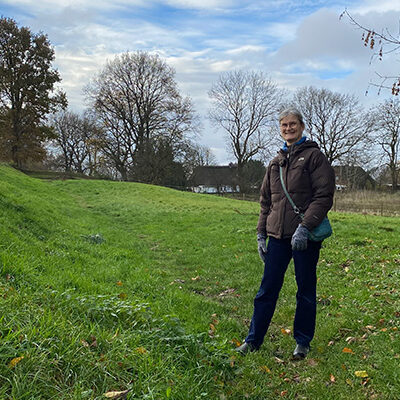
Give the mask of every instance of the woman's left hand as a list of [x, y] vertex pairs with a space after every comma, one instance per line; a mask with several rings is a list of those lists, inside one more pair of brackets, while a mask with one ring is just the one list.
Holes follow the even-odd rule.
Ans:
[[291, 239], [292, 250], [298, 251], [302, 251], [307, 249], [308, 237], [309, 230], [305, 227], [299, 224]]

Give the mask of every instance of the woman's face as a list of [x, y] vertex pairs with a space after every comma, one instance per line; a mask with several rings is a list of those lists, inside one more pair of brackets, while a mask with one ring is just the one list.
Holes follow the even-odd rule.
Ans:
[[280, 124], [280, 131], [282, 137], [289, 146], [295, 143], [301, 139], [304, 129], [304, 124], [303, 126], [295, 115], [289, 115], [281, 119]]

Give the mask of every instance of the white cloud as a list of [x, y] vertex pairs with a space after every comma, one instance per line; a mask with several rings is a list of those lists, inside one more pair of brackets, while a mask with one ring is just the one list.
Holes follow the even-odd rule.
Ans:
[[[373, 12], [376, 13], [400, 12], [400, 2], [396, 0], [382, 0], [378, 1], [374, 0], [365, 0], [361, 5], [354, 7], [350, 8], [350, 11], [361, 15], [365, 15]], [[398, 17], [397, 20], [398, 23]]]
[[226, 51], [226, 54], [239, 55], [243, 55], [243, 53], [250, 53], [259, 52], [263, 52], [265, 51], [265, 47], [261, 46], [251, 45], [245, 45], [240, 47]]
[[19, 6], [29, 10], [36, 15], [43, 13], [52, 13], [67, 8], [79, 10], [86, 9], [103, 10], [129, 6], [131, 7], [138, 6], [145, 7], [149, 5], [150, 1], [142, 0], [117, 0], [113, 1], [107, 0], [96, 0], [96, 2], [89, 0], [42, 0], [38, 1], [32, 0], [2, 0], [2, 3], [11, 5], [15, 7]]
[[210, 10], [229, 7], [236, 4], [238, 1], [226, 0], [166, 0], [166, 3], [170, 5], [175, 7], [186, 8], [201, 9]]

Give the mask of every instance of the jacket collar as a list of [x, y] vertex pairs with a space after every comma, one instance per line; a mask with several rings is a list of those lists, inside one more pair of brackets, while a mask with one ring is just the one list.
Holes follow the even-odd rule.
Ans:
[[282, 150], [285, 152], [287, 152], [291, 149], [289, 148], [294, 148], [294, 146], [299, 145], [303, 143], [307, 140], [307, 137], [305, 136], [304, 135], [301, 139], [292, 145], [291, 146], [287, 146], [287, 143], [285, 142], [282, 148]]
[[282, 147], [278, 152], [277, 156], [277, 160], [281, 163], [285, 163], [288, 156], [289, 154], [290, 158], [291, 158], [300, 152], [307, 148], [319, 148], [318, 144], [315, 141], [307, 139], [306, 137], [302, 137], [302, 139], [301, 139], [293, 145], [288, 147], [286, 145], [286, 150]]

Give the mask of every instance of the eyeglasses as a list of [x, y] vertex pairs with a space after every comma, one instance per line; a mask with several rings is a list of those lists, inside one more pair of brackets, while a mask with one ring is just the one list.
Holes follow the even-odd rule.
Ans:
[[291, 128], [294, 127], [298, 125], [298, 122], [291, 122], [287, 123], [281, 123], [280, 126], [282, 128], [289, 128], [287, 127]]

